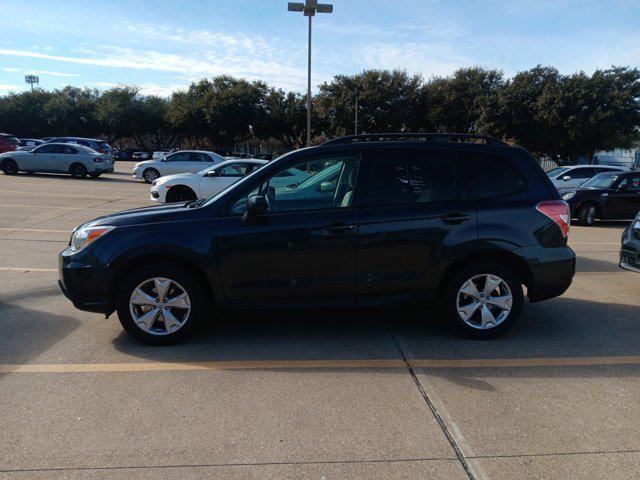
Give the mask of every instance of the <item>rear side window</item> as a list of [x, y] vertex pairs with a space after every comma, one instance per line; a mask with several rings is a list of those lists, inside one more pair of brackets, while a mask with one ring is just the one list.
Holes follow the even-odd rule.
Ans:
[[368, 198], [366, 203], [370, 205], [389, 205], [427, 203], [453, 201], [456, 196], [456, 178], [451, 160], [446, 152], [436, 151], [406, 151], [382, 150], [369, 154], [367, 162], [372, 172]]
[[510, 160], [502, 156], [477, 152], [462, 152], [461, 157], [462, 169], [470, 199], [486, 199], [518, 193], [526, 189], [528, 181]]

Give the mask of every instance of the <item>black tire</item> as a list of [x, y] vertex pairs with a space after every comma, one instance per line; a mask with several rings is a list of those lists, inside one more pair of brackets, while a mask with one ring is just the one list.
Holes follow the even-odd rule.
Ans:
[[[514, 325], [521, 315], [524, 299], [521, 281], [508, 267], [496, 262], [475, 262], [457, 269], [449, 279], [444, 288], [442, 300], [442, 310], [448, 324], [463, 336], [474, 339], [490, 339], [505, 333]], [[469, 316], [467, 324], [458, 311], [458, 297], [460, 290], [466, 282], [478, 276], [482, 280], [481, 276], [489, 274], [493, 278], [498, 277], [506, 283], [512, 298], [511, 307], [506, 316], [496, 326], [480, 329], [481, 316], [484, 308], [488, 308], [493, 317], [494, 312], [504, 312], [500, 309], [486, 300], [496, 291], [490, 292], [488, 298], [481, 290], [484, 286], [478, 286], [478, 292], [483, 298], [475, 300], [461, 293], [461, 298], [470, 305], [476, 303], [480, 306]], [[502, 296], [508, 292], [501, 292]], [[499, 314], [494, 318], [499, 318]]]
[[14, 175], [18, 174], [19, 170], [17, 163], [12, 159], [8, 158], [10, 159], [7, 159], [3, 160], [1, 167], [2, 170], [5, 175]]
[[[205, 315], [206, 306], [203, 289], [197, 276], [189, 269], [167, 263], [164, 263], [140, 267], [133, 271], [120, 285], [117, 296], [117, 311], [119, 320], [125, 331], [140, 341], [149, 345], [168, 345], [178, 343], [192, 334]], [[168, 279], [178, 284], [187, 294], [190, 300], [190, 311], [184, 324], [175, 332], [160, 334], [149, 333], [145, 331], [135, 323], [130, 310], [130, 301], [133, 291], [142, 283], [149, 279], [158, 278], [158, 277]], [[162, 326], [162, 322], [156, 325]], [[157, 322], [161, 322], [158, 317]]]
[[27, 171], [26, 174], [30, 176], [32, 176], [36, 173], [32, 171], [31, 171]]
[[89, 176], [94, 179], [100, 177], [101, 173], [102, 172], [92, 172], [94, 173], [90, 173]]
[[596, 204], [592, 203], [588, 203], [588, 204], [581, 206], [578, 212], [577, 216], [579, 225], [587, 226], [591, 226], [595, 225], [598, 214], [598, 209]]
[[166, 195], [166, 202], [169, 203], [185, 202], [195, 200], [198, 198], [194, 191], [190, 188], [186, 186], [182, 185], [178, 185], [170, 188]]
[[143, 171], [142, 177], [145, 182], [149, 184], [153, 183], [156, 179], [160, 177], [160, 174], [158, 170], [154, 168], [148, 168]]
[[88, 174], [87, 168], [83, 165], [79, 163], [75, 163], [70, 166], [69, 171], [70, 175], [75, 178], [85, 178]]

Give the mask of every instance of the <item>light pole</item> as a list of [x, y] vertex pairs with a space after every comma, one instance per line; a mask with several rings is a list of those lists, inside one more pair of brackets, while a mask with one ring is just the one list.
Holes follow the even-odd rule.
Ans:
[[25, 82], [30, 84], [32, 93], [34, 89], [34, 84], [39, 84], [39, 77], [36, 75], [25, 75]]
[[304, 16], [308, 16], [308, 68], [307, 103], [307, 146], [310, 146], [311, 142], [311, 111], [312, 107], [311, 86], [311, 50], [312, 28], [312, 18], [317, 13], [333, 13], [333, 5], [329, 4], [318, 4], [317, 0], [305, 0], [305, 3], [292, 2], [288, 2], [288, 11], [299, 12], [303, 12]]

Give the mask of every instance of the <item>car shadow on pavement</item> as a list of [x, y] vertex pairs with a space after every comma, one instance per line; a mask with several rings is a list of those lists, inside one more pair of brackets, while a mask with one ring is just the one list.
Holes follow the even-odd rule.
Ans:
[[[56, 174], [34, 173], [28, 176], [32, 178], [47, 178], [49, 179], [54, 178], [58, 180], [71, 181], [80, 181], [87, 182], [88, 186], [95, 183], [122, 183], [135, 184], [142, 183], [141, 181], [133, 179], [129, 173], [123, 172], [114, 172], [107, 174], [110, 176], [101, 176], [95, 179], [91, 178], [78, 179], [66, 174]], [[122, 178], [115, 178], [111, 175], [117, 176]], [[19, 174], [22, 176], [27, 176], [26, 174]]]
[[0, 302], [0, 343], [0, 364], [26, 364], [72, 333], [81, 324], [78, 320], [71, 317], [56, 315], [46, 311], [30, 309], [9, 302], [17, 301], [21, 298], [37, 295], [41, 298], [46, 296], [59, 295], [59, 291], [53, 292], [49, 287], [39, 292], [33, 291], [27, 292], [23, 295], [3, 298]]
[[[372, 311], [333, 311], [306, 313], [281, 312], [227, 313], [214, 323], [203, 326], [193, 338], [182, 344], [168, 347], [148, 347], [123, 334], [114, 339], [114, 346], [121, 352], [150, 361], [169, 362], [326, 360], [377, 360], [400, 359], [398, 343], [407, 359], [425, 360], [488, 359], [625, 356], [640, 355], [640, 306], [608, 303], [561, 297], [547, 302], [526, 305], [521, 321], [506, 335], [492, 340], [478, 341], [457, 337], [434, 315], [424, 314], [425, 310], [432, 312], [429, 308], [382, 309]], [[473, 388], [485, 388], [477, 382]], [[545, 374], [555, 375], [553, 368]]]

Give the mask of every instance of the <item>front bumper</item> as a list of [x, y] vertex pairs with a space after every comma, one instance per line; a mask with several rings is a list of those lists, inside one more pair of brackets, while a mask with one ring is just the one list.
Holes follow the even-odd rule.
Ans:
[[68, 248], [59, 254], [58, 261], [58, 270], [59, 276], [58, 283], [63, 293], [73, 304], [77, 309], [107, 314], [110, 310], [110, 300], [108, 292], [105, 271], [91, 254], [85, 251], [77, 252], [71, 252]]
[[[640, 220], [636, 220], [623, 232], [619, 264], [620, 268], [640, 273], [640, 224]], [[636, 224], [639, 228], [633, 229]]]

